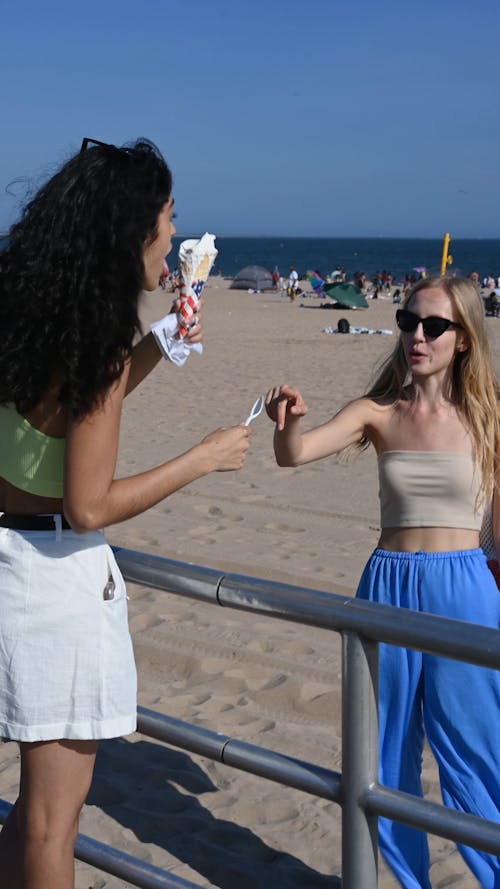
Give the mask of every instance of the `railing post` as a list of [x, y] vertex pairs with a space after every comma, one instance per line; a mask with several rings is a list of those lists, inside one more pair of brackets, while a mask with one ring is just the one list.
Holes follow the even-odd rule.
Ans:
[[378, 889], [378, 820], [376, 816], [367, 814], [364, 805], [364, 797], [367, 790], [378, 781], [378, 727], [377, 702], [378, 644], [351, 632], [343, 632], [342, 637], [343, 659], [342, 693], [342, 889]]

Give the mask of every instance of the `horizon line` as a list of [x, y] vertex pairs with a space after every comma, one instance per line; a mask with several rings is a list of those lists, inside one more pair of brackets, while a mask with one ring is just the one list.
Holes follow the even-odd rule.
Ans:
[[[368, 240], [417, 240], [442, 241], [445, 235], [433, 235], [429, 236], [421, 235], [359, 235], [306, 235], [272, 234], [266, 233], [260, 234], [238, 233], [219, 233], [214, 237], [227, 238], [236, 238], [259, 239], [263, 238], [274, 239], [290, 239], [313, 240], [321, 239], [330, 240], [353, 240], [357, 239]], [[458, 241], [500, 241], [500, 235], [496, 236], [450, 236], [450, 243]], [[180, 234], [176, 232], [172, 239], [180, 239], [197, 236], [194, 231], [188, 231]]]

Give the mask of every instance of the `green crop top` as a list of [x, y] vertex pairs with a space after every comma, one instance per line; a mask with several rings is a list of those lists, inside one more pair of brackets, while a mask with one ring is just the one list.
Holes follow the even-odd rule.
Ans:
[[14, 486], [34, 495], [60, 499], [63, 495], [63, 475], [65, 439], [47, 435], [36, 429], [10, 405], [0, 405], [0, 476]]

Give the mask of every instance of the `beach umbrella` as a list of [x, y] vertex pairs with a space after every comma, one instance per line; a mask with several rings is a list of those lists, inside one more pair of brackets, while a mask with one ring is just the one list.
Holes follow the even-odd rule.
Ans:
[[323, 293], [339, 305], [339, 307], [358, 309], [359, 308], [368, 308], [368, 304], [360, 289], [353, 284], [343, 283], [340, 283], [323, 286]]
[[323, 294], [323, 286], [325, 282], [321, 276], [315, 271], [307, 271], [306, 274], [308, 280], [312, 288], [317, 295]]
[[415, 267], [411, 270], [415, 272], [421, 277], [419, 278], [423, 278], [427, 277], [427, 268], [425, 267]]

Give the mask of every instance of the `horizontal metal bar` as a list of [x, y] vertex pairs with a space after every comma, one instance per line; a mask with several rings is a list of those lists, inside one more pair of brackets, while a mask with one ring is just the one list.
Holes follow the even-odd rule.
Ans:
[[227, 575], [220, 582], [218, 599], [221, 605], [268, 614], [285, 619], [333, 630], [354, 632], [374, 640], [481, 665], [500, 669], [500, 631], [465, 622], [405, 609], [403, 621], [401, 608], [326, 593], [252, 578]]
[[138, 706], [137, 729], [140, 733], [221, 762], [239, 769], [315, 795], [336, 802], [340, 802], [340, 791], [341, 777], [339, 773], [278, 753], [233, 739], [227, 736], [173, 718]]
[[161, 557], [137, 551], [119, 547], [113, 547], [114, 553], [124, 576], [126, 580], [142, 584], [162, 590], [170, 591], [195, 599], [217, 602], [217, 590], [224, 573], [208, 568]]
[[363, 794], [362, 804], [373, 814], [389, 818], [432, 834], [499, 856], [500, 852], [500, 824], [473, 815], [448, 808], [440, 804], [431, 802], [401, 791], [393, 790], [381, 785], [374, 785]]
[[[141, 889], [200, 889], [199, 885], [178, 877], [137, 858], [82, 834], [78, 834], [75, 846], [75, 858], [109, 874], [125, 880], [132, 885]], [[4, 823], [8, 816], [12, 804], [0, 799], [0, 822]]]
[[137, 731], [145, 735], [205, 756], [211, 759], [222, 761], [223, 749], [229, 739], [226, 735], [184, 722], [138, 705], [137, 712]]
[[223, 763], [314, 795], [339, 803], [341, 798], [341, 774], [322, 767], [262, 748], [255, 747], [249, 744], [232, 739], [225, 747], [223, 757]]
[[79, 834], [75, 846], [75, 857], [80, 860], [89, 864], [104, 872], [125, 880], [140, 889], [200, 889], [200, 886], [169, 873], [155, 866], [127, 854], [115, 848], [103, 844], [87, 836]]
[[312, 589], [303, 588], [235, 574], [224, 574], [206, 568], [121, 548], [115, 548], [115, 555], [126, 580], [155, 587], [159, 589], [237, 609], [269, 615], [278, 618], [337, 631], [351, 631], [375, 640], [500, 670], [500, 631], [470, 623], [404, 609], [404, 620], [401, 619], [401, 608], [369, 602]]

